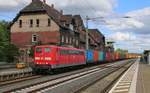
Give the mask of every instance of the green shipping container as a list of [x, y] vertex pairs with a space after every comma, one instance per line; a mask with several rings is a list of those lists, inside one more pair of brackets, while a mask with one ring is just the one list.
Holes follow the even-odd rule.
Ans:
[[104, 61], [104, 52], [100, 51], [99, 52], [99, 56], [98, 61]]

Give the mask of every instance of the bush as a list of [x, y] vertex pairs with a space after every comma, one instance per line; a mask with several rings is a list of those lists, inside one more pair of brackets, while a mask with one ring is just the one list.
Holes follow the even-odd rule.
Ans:
[[4, 53], [5, 51], [6, 62], [12, 62], [16, 61], [16, 59], [19, 55], [19, 50], [16, 46], [12, 44], [9, 44], [5, 46], [5, 50]]

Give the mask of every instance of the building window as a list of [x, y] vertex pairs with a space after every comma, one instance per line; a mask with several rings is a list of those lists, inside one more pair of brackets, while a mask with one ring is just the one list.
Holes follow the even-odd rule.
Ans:
[[36, 26], [39, 27], [39, 23], [40, 23], [38, 18], [37, 20], [36, 18]]
[[68, 43], [68, 37], [66, 37], [66, 43]]
[[22, 28], [22, 20], [19, 20], [19, 27]]
[[64, 42], [64, 37], [63, 35], [61, 41]]
[[76, 40], [76, 44], [78, 47], [78, 40]]
[[33, 19], [30, 19], [30, 27], [33, 27]]
[[48, 22], [48, 26], [51, 26], [51, 19], [49, 17]]
[[74, 43], [73, 40], [74, 38], [72, 36], [72, 45]]
[[32, 34], [32, 42], [37, 42], [38, 40], [38, 35], [34, 34], [33, 36]]
[[69, 27], [69, 24], [66, 24], [67, 27]]
[[71, 45], [72, 43], [72, 38], [70, 36], [70, 41], [69, 41]]
[[73, 43], [75, 43], [75, 38], [73, 38]]

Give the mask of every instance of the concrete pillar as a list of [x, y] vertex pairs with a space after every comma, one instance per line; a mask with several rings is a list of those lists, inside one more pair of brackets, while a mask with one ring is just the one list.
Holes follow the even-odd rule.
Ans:
[[150, 51], [148, 54], [147, 60], [149, 65], [150, 65]]

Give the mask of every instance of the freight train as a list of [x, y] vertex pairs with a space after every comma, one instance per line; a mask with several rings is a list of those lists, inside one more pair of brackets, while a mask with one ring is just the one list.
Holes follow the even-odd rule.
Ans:
[[121, 54], [116, 52], [116, 53], [107, 52], [95, 50], [86, 50], [74, 48], [63, 47], [57, 46], [47, 45], [43, 45], [41, 46], [36, 46], [34, 50], [34, 60], [33, 71], [37, 72], [42, 70], [51, 71], [54, 69], [62, 68], [66, 67], [82, 65], [98, 63], [103, 62], [107, 62], [114, 61], [122, 59], [126, 59], [128, 58], [128, 54], [123, 53]]

